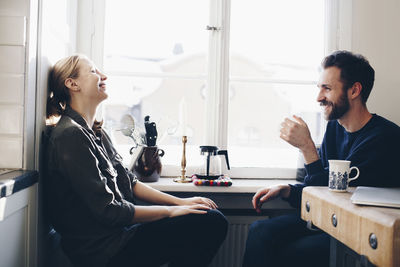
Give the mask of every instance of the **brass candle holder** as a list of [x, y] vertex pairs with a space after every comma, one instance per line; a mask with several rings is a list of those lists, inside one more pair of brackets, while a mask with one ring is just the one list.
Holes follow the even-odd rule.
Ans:
[[178, 177], [174, 179], [174, 182], [183, 183], [188, 183], [192, 182], [192, 179], [188, 177], [186, 177], [186, 150], [187, 136], [182, 136], [183, 150], [182, 158], [181, 163], [181, 176]]

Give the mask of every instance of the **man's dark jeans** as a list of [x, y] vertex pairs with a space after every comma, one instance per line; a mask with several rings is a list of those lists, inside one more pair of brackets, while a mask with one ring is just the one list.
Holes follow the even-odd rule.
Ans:
[[247, 241], [243, 264], [244, 267], [251, 267], [260, 266], [264, 267], [271, 266], [294, 266], [298, 267], [303, 266], [311, 267], [314, 266], [318, 267], [329, 266], [329, 252], [330, 238], [328, 234], [320, 231], [314, 231], [307, 229], [305, 221], [301, 220], [298, 214], [290, 214], [269, 219], [257, 221], [251, 225]]

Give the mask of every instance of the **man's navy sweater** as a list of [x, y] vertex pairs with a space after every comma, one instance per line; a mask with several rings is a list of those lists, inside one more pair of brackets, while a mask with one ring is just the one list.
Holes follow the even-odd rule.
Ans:
[[[303, 184], [290, 185], [291, 191], [289, 198], [287, 199], [291, 205], [298, 208], [300, 207], [302, 191], [305, 186], [328, 186], [328, 171], [329, 167], [328, 160], [332, 159], [347, 160], [351, 161], [351, 166], [357, 166], [360, 171], [360, 175], [358, 179], [350, 182], [349, 186], [400, 187], [400, 127], [386, 119], [373, 113], [373, 116], [365, 126], [358, 131], [350, 133], [345, 130], [336, 120], [328, 122], [326, 132], [319, 153], [320, 159], [305, 166], [307, 174]], [[355, 176], [352, 172], [351, 176]]]

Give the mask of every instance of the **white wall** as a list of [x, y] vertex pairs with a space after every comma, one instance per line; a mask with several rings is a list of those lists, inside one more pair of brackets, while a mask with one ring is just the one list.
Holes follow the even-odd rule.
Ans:
[[367, 103], [370, 111], [383, 116], [391, 120], [400, 125], [400, 110], [398, 101], [400, 100], [400, 15], [400, 0], [353, 0], [353, 4], [352, 51], [363, 54], [368, 58], [376, 73], [376, 81], [370, 97]]
[[0, 146], [1, 150], [0, 157], [0, 168], [16, 168], [35, 169], [34, 146], [35, 108], [35, 102], [36, 58], [37, 0], [2, 0], [0, 3], [0, 77], [3, 83], [0, 89]]
[[26, 33], [26, 21], [27, 9], [18, 8], [23, 4], [22, 0], [12, 4], [11, 1], [3, 1], [0, 6], [0, 65], [0, 77], [2, 81], [5, 81], [4, 86], [0, 86], [0, 117], [2, 118], [0, 122], [0, 145], [1, 149], [0, 160], [0, 168], [9, 167], [22, 168], [23, 160], [23, 111], [25, 102], [24, 99], [25, 90], [24, 86], [25, 72], [25, 55]]

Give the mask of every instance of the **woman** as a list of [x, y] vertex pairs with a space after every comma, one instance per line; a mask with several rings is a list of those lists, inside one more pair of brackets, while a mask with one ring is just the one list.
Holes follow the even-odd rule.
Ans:
[[[178, 198], [158, 191], [136, 180], [133, 174], [125, 169], [109, 138], [95, 119], [96, 108], [107, 97], [105, 77], [86, 56], [76, 55], [61, 60], [55, 64], [50, 73], [49, 82], [50, 93], [47, 109], [47, 117], [62, 116], [52, 131], [47, 146], [47, 177], [46, 187], [52, 222], [56, 230], [62, 237], [61, 243], [66, 253], [76, 266], [159, 266], [168, 262], [172, 266], [207, 266], [210, 262], [225, 238], [227, 230], [227, 222], [224, 216], [216, 209], [216, 205], [212, 200], [200, 197]], [[156, 204], [158, 206], [143, 206], [135, 205], [135, 198]]]

